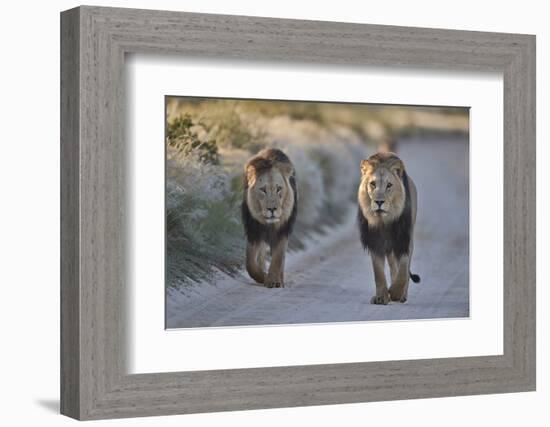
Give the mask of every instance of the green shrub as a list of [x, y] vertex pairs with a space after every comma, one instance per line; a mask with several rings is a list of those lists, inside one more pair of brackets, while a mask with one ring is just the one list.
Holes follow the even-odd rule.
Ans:
[[238, 219], [239, 203], [235, 195], [230, 194], [220, 199], [211, 199], [209, 195], [191, 190], [187, 191], [171, 181], [167, 187], [166, 236], [167, 242], [166, 278], [168, 286], [175, 287], [211, 279], [215, 271], [220, 270], [232, 276], [243, 267], [244, 242], [242, 227]]
[[196, 132], [192, 128], [196, 125], [189, 114], [184, 114], [179, 117], [175, 118], [172, 122], [168, 124], [167, 131], [167, 144], [183, 154], [188, 154], [192, 152], [197, 153], [200, 160], [207, 163], [219, 164], [219, 158], [218, 149], [215, 139], [205, 140], [201, 140]]

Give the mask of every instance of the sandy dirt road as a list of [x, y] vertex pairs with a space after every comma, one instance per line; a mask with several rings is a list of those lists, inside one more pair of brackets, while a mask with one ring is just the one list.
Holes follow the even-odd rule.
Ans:
[[444, 140], [434, 138], [424, 141], [411, 139], [400, 144], [399, 153], [418, 188], [419, 206], [415, 238], [415, 249], [411, 270], [423, 278], [420, 284], [410, 283], [408, 300], [405, 304], [395, 303], [384, 306], [371, 305], [369, 301], [375, 290], [370, 258], [361, 248], [355, 218], [356, 206], [350, 207], [349, 219], [330, 234], [323, 236], [309, 245], [309, 249], [288, 255], [285, 277], [290, 286], [283, 289], [268, 289], [257, 285], [244, 273], [232, 278], [220, 274], [215, 284], [200, 284], [185, 292], [171, 291], [166, 299], [166, 327], [172, 328], [311, 323], [465, 317], [469, 315], [469, 241], [468, 144], [465, 138], [456, 138]]

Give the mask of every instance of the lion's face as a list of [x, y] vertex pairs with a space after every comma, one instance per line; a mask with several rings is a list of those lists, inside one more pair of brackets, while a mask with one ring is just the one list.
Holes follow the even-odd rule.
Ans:
[[277, 226], [288, 219], [292, 210], [294, 196], [293, 192], [283, 171], [276, 167], [274, 167], [258, 175], [253, 176], [249, 183], [247, 198], [249, 208], [252, 215], [257, 221], [263, 224], [271, 224]]
[[379, 153], [366, 160], [363, 160], [361, 164], [361, 181], [358, 194], [358, 200], [363, 214], [372, 225], [377, 225], [386, 224], [398, 218], [404, 209], [406, 197], [405, 190], [401, 176], [404, 170], [402, 162], [395, 155], [391, 156]]

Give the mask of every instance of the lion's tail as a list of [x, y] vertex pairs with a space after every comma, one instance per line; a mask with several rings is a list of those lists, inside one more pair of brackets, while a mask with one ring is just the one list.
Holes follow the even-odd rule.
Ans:
[[410, 272], [409, 273], [410, 277], [413, 282], [415, 283], [419, 283], [421, 280], [420, 276], [416, 274], [414, 274]]

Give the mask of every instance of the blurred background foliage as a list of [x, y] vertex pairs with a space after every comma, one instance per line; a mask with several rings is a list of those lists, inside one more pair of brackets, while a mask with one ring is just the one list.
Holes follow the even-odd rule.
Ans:
[[242, 200], [242, 176], [244, 164], [253, 155], [264, 147], [277, 147], [286, 152], [296, 167], [299, 198], [299, 211], [295, 230], [290, 241], [291, 250], [302, 250], [311, 236], [328, 232], [355, 211], [354, 202], [359, 176], [359, 162], [380, 146], [396, 150], [397, 144], [411, 136], [448, 134], [469, 134], [468, 108], [407, 106], [364, 104], [167, 97], [166, 102], [166, 142], [167, 164], [166, 203], [166, 277], [168, 289], [185, 289], [192, 285], [210, 280], [218, 270], [233, 276], [243, 267], [245, 243], [240, 216], [240, 204]]

